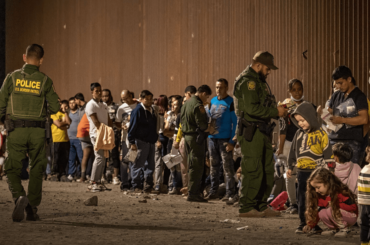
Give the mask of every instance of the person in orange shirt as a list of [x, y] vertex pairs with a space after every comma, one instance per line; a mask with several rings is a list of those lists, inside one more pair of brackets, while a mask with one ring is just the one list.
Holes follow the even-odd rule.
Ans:
[[90, 158], [94, 159], [94, 154], [92, 154], [93, 148], [93, 146], [90, 139], [89, 133], [89, 129], [90, 125], [86, 115], [85, 113], [82, 117], [77, 129], [77, 137], [81, 142], [81, 144], [83, 152], [83, 156], [81, 164], [81, 178], [76, 182], [80, 182], [82, 183], [89, 179], [89, 172], [91, 172], [92, 171], [87, 171], [88, 162]]

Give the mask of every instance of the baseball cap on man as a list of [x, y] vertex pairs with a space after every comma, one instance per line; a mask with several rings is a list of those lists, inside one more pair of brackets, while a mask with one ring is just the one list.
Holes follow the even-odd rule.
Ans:
[[273, 55], [266, 51], [259, 51], [254, 55], [253, 60], [259, 62], [264, 65], [273, 70], [277, 70], [278, 69], [274, 64], [274, 59]]

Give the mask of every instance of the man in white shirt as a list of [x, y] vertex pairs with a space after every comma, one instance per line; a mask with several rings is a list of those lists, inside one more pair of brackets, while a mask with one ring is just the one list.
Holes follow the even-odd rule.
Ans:
[[[86, 115], [90, 124], [90, 136], [92, 144], [95, 145], [97, 131], [102, 123], [111, 126], [111, 121], [108, 116], [108, 110], [106, 106], [103, 102], [100, 102], [102, 95], [102, 89], [100, 83], [92, 83], [90, 87], [92, 94], [92, 98], [87, 104], [85, 110]], [[106, 161], [103, 150], [97, 150], [99, 151], [94, 151], [95, 155], [95, 159], [93, 164], [91, 178], [92, 183], [91, 188], [91, 192], [97, 192], [107, 190], [107, 189], [101, 181], [102, 176], [104, 171], [104, 165]]]
[[121, 147], [122, 159], [120, 167], [121, 185], [121, 191], [128, 191], [130, 188], [129, 180], [128, 169], [132, 163], [128, 162], [125, 162], [123, 158], [125, 157], [128, 151], [129, 144], [127, 138], [127, 133], [129, 126], [130, 119], [130, 115], [133, 109], [135, 109], [139, 102], [133, 99], [132, 93], [128, 90], [123, 90], [121, 93], [121, 101], [123, 104], [118, 108], [115, 121], [117, 128], [122, 128], [122, 142]]

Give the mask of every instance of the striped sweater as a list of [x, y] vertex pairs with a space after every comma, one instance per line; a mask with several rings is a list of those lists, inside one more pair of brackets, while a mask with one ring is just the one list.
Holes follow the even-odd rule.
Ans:
[[361, 171], [359, 176], [358, 179], [358, 204], [365, 205], [370, 205], [370, 165], [366, 165]]

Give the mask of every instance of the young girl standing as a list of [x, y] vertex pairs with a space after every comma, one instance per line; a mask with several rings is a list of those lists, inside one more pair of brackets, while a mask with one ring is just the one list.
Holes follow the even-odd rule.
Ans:
[[340, 179], [325, 168], [317, 168], [311, 175], [307, 182], [306, 202], [307, 206], [305, 214], [307, 224], [303, 230], [306, 233], [310, 232], [317, 224], [320, 220], [330, 229], [322, 233], [322, 235], [333, 235], [336, 237], [346, 237], [350, 230], [348, 228], [356, 223], [358, 214], [358, 208], [356, 202], [356, 196]]

